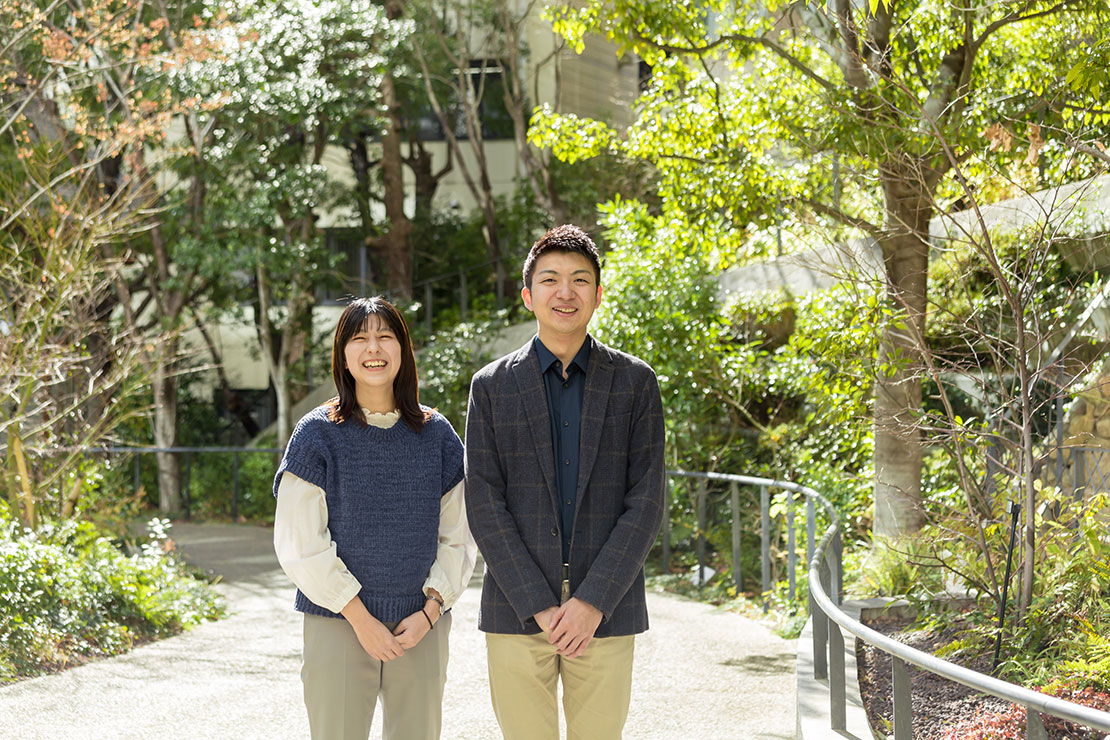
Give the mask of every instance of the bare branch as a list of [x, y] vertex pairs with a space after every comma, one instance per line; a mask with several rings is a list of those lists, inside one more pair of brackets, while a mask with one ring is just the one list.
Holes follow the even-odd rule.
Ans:
[[1110, 164], [1110, 156], [1105, 151], [1078, 141], [1071, 137], [1068, 141], [1068, 145], [1078, 151], [1088, 155], [1106, 164]]

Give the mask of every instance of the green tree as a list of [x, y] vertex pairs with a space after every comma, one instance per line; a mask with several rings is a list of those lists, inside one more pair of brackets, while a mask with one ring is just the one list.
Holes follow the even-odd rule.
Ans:
[[665, 212], [685, 229], [701, 229], [708, 220], [726, 224], [724, 242], [743, 252], [748, 229], [780, 220], [837, 227], [844, 233], [863, 233], [876, 243], [883, 265], [888, 318], [881, 327], [873, 399], [875, 533], [895, 538], [921, 527], [922, 432], [920, 418], [931, 219], [950, 202], [973, 190], [997, 188], [992, 168], [957, 170], [973, 153], [985, 153], [983, 134], [995, 126], [1023, 133], [1031, 148], [1025, 173], [1015, 166], [1011, 179], [1073, 178], [1087, 173], [1070, 168], [1063, 153], [1030, 174], [1050, 130], [1061, 141], [1085, 122], [1067, 83], [1068, 50], [1104, 37], [1108, 10], [1099, 2], [991, 2], [957, 7], [929, 0], [863, 5], [837, 0], [822, 4], [709, 2], [700, 5], [639, 0], [591, 0], [583, 8], [555, 10], [555, 26], [579, 49], [596, 32], [616, 41], [621, 52], [633, 52], [653, 67], [651, 83], [637, 103], [637, 120], [623, 133], [596, 122], [538, 112], [532, 135], [569, 159], [611, 150], [650, 161], [658, 169]]
[[180, 231], [177, 238], [221, 259], [224, 272], [238, 277], [240, 291], [230, 294], [253, 307], [258, 340], [277, 396], [278, 442], [282, 445], [291, 432], [295, 367], [305, 359], [317, 286], [335, 272], [318, 223], [322, 214], [337, 205], [341, 193], [325, 164], [325, 153], [353, 126], [372, 126], [383, 135], [389, 101], [379, 94], [394, 50], [409, 31], [409, 24], [392, 22], [383, 8], [369, 0], [330, 0], [314, 3], [244, 3], [229, 9], [229, 30], [219, 34], [220, 54], [186, 70], [177, 82], [183, 92], [205, 99], [219, 99], [220, 107], [200, 122], [211, 138], [205, 174], [207, 188], [204, 226], [197, 232]]

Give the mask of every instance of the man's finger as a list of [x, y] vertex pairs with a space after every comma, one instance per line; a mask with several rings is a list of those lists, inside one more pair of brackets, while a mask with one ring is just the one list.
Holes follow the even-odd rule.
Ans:
[[548, 637], [548, 643], [555, 645], [562, 641], [570, 629], [565, 625], [557, 628], [553, 625], [549, 630]]

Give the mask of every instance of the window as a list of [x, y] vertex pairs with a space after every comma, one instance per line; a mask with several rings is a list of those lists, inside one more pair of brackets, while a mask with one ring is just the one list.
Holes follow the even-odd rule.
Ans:
[[[487, 140], [510, 139], [514, 137], [513, 120], [505, 105], [505, 71], [499, 60], [472, 60], [466, 72], [474, 95], [479, 97], [477, 111], [482, 130], [482, 137]], [[452, 85], [438, 84], [437, 89], [453, 131], [457, 139], [467, 139], [466, 111], [461, 101], [461, 91], [457, 88], [458, 75], [452, 77]], [[416, 127], [420, 139], [427, 141], [443, 141], [445, 137], [442, 125], [431, 106], [427, 105], [407, 124]]]
[[341, 302], [349, 296], [364, 296], [373, 293], [375, 271], [369, 253], [359, 230], [346, 228], [334, 228], [325, 230], [325, 245], [329, 254], [339, 255], [332, 278], [318, 287], [317, 298], [322, 302]]

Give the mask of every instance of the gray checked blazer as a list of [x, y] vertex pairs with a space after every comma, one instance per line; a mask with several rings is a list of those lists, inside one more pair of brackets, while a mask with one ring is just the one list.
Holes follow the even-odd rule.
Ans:
[[[549, 413], [538, 357], [532, 342], [476, 372], [471, 385], [465, 444], [466, 505], [469, 524], [486, 563], [478, 626], [484, 632], [532, 635], [541, 631], [532, 615], [559, 604], [562, 569], [561, 538]], [[633, 635], [648, 629], [643, 564], [657, 536], [664, 512], [664, 427], [659, 387], [653, 370], [645, 362], [586, 337], [591, 344], [582, 409], [579, 472], [569, 568], [571, 594], [600, 609], [604, 616], [595, 636]]]

